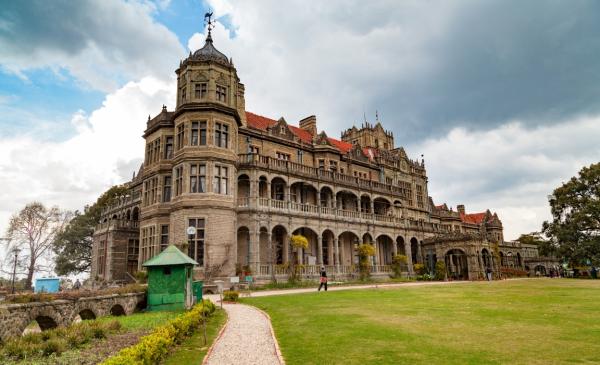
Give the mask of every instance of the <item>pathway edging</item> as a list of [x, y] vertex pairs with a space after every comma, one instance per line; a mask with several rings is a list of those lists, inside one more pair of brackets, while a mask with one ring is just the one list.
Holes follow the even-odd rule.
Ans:
[[220, 330], [218, 334], [213, 341], [207, 352], [204, 357], [202, 363], [202, 365], [206, 365], [211, 354], [216, 344], [220, 339], [223, 335], [229, 323], [229, 315], [228, 315], [226, 310], [224, 308], [221, 310], [224, 310], [227, 316], [227, 319], [225, 323]]
[[262, 313], [267, 319], [269, 326], [271, 335], [274, 341], [275, 353], [281, 365], [285, 365], [285, 361], [282, 355], [278, 342], [277, 337], [276, 339], [274, 328], [273, 328], [270, 316], [266, 312], [259, 308], [254, 306], [251, 307], [255, 309]]

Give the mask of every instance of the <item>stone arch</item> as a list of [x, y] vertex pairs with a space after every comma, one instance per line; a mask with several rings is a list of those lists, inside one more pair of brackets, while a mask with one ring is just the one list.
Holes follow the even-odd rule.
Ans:
[[494, 267], [493, 266], [491, 253], [490, 255], [489, 251], [485, 248], [483, 250], [482, 248], [481, 254], [483, 262], [483, 266], [485, 269]]
[[373, 213], [371, 210], [371, 205], [372, 199], [371, 201], [371, 196], [368, 194], [364, 193], [360, 195], [360, 211], [363, 213]]
[[364, 233], [362, 237], [362, 242], [360, 243], [368, 243], [372, 244], [374, 241], [374, 240], [371, 234], [367, 232], [368, 233]]
[[357, 195], [353, 192], [349, 190], [345, 189], [339, 189], [336, 193], [337, 208], [348, 211], [357, 211], [359, 202]]
[[126, 315], [126, 312], [123, 306], [122, 305], [117, 303], [118, 304], [114, 304], [110, 309], [110, 315], [115, 316], [122, 316]]
[[402, 208], [403, 208], [402, 204], [400, 200], [395, 200], [393, 203], [393, 205], [394, 215], [399, 218], [402, 217]]
[[378, 235], [375, 242], [376, 246], [376, 253], [377, 257], [376, 262], [382, 265], [391, 265], [392, 261], [394, 247], [394, 240], [387, 234], [383, 233]]
[[358, 262], [358, 258], [356, 254], [356, 248], [360, 242], [360, 237], [356, 232], [349, 230], [344, 230], [338, 237], [340, 260], [340, 264], [348, 266], [354, 264]]
[[454, 248], [447, 251], [444, 257], [445, 259], [446, 269], [448, 277], [457, 280], [465, 280], [469, 279], [468, 272], [468, 259], [466, 253], [461, 249]]
[[406, 256], [405, 242], [404, 237], [403, 237], [399, 235], [396, 239], [397, 250], [398, 254], [404, 255]]
[[335, 260], [334, 237], [335, 239], [336, 235], [334, 231], [326, 227], [321, 233], [322, 243], [322, 251], [321, 255], [322, 259], [321, 264], [326, 265], [333, 265]]
[[139, 209], [138, 207], [134, 207], [134, 208], [132, 212], [132, 220], [134, 221], [138, 221], [139, 219]]
[[237, 229], [237, 263], [243, 266], [249, 265], [250, 261], [250, 232], [248, 227], [242, 226]]
[[246, 199], [250, 197], [250, 179], [248, 175], [246, 174], [240, 174], [237, 179], [237, 195], [238, 199], [242, 199], [246, 198]]
[[517, 264], [519, 268], [522, 268], [523, 266], [522, 258], [520, 253], [518, 251], [516, 256], [517, 258]]
[[373, 199], [373, 203], [374, 213], [378, 215], [388, 215], [389, 212], [392, 205], [390, 201], [386, 198], [380, 196]]
[[311, 228], [304, 226], [297, 227], [292, 231], [294, 235], [300, 234], [307, 238], [308, 242], [308, 248], [297, 251], [298, 257], [298, 262], [305, 264], [307, 264], [310, 256], [314, 257], [318, 257], [317, 253], [318, 243], [318, 233]]
[[273, 246], [273, 259], [275, 264], [282, 264], [287, 261], [287, 248], [289, 247], [288, 240], [289, 240], [288, 236], [289, 234], [287, 228], [282, 225], [277, 225], [273, 226], [271, 233], [271, 238]]
[[309, 182], [301, 181], [296, 181], [290, 184], [290, 201], [304, 204], [317, 205], [318, 194], [318, 190], [314, 185]]
[[536, 273], [536, 276], [539, 272], [539, 275], [544, 276], [547, 274], [546, 271], [546, 267], [544, 265], [540, 264], [537, 264], [534, 269], [534, 273]]
[[261, 175], [259, 178], [258, 183], [258, 189], [259, 197], [262, 198], [269, 198], [268, 193], [268, 179], [265, 175]]
[[88, 308], [87, 308], [79, 311], [78, 315], [81, 319], [82, 320], [92, 320], [97, 318], [97, 316], [94, 312], [94, 311]]
[[111, 219], [113, 220], [117, 220], [118, 218], [117, 214], [113, 214], [113, 215]]
[[418, 241], [416, 237], [412, 237], [410, 240], [412, 260], [413, 265], [414, 264], [418, 263], [419, 259], [418, 254], [419, 249], [419, 245]]
[[286, 180], [282, 177], [276, 176], [271, 179], [271, 199], [281, 201], [288, 200], [288, 188], [287, 190], [288, 185]]
[[326, 186], [321, 186], [320, 193], [320, 204], [322, 207], [326, 207], [333, 208], [334, 202], [333, 198], [334, 196], [334, 190], [328, 185], [324, 185]]
[[126, 218], [127, 220], [131, 220], [131, 210], [129, 209], [127, 209], [126, 214]]

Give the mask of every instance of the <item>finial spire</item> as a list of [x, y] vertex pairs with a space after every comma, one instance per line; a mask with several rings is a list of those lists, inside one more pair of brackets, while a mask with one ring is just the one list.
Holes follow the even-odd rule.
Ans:
[[378, 111], [376, 109], [376, 121], [379, 121], [378, 115]]
[[211, 11], [206, 13], [205, 12], [204, 20], [208, 30], [207, 39], [206, 38], [207, 43], [208, 41], [212, 42], [211, 30], [214, 28], [215, 24], [215, 20], [212, 20], [213, 12]]

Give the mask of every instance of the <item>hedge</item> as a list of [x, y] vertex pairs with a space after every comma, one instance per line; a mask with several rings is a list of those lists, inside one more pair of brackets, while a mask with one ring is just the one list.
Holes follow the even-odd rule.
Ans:
[[150, 334], [141, 338], [137, 344], [123, 349], [114, 356], [107, 359], [100, 365], [151, 365], [159, 363], [168, 353], [172, 346], [181, 342], [199, 328], [202, 318], [202, 313], [209, 317], [215, 310], [215, 304], [205, 299], [201, 304], [197, 304], [189, 311], [170, 321], [166, 324], [157, 328]]

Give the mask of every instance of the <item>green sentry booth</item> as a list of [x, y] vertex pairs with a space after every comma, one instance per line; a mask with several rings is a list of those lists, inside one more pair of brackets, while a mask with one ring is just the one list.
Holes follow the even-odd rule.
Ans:
[[194, 302], [193, 281], [193, 267], [198, 263], [183, 253], [174, 245], [170, 245], [160, 254], [145, 262], [142, 266], [146, 267], [148, 272], [148, 292], [147, 309], [151, 311], [162, 310], [178, 310], [191, 308]]

